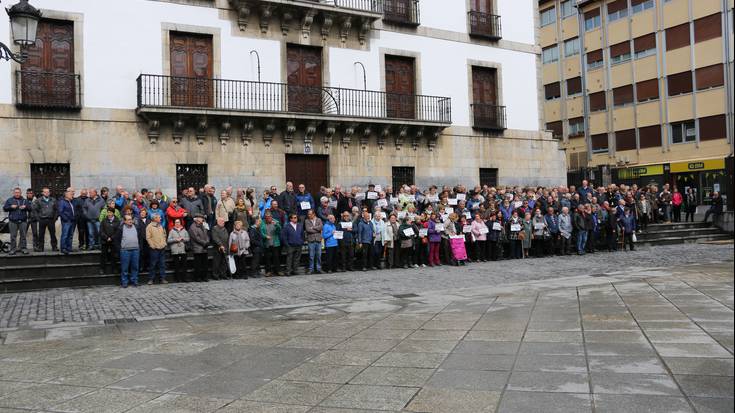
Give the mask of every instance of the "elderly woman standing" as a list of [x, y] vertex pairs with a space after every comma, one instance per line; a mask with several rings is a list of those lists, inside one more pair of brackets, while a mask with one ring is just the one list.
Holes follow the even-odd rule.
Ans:
[[229, 253], [235, 257], [237, 271], [236, 272], [236, 278], [242, 278], [247, 279], [247, 266], [246, 259], [250, 246], [250, 239], [247, 231], [243, 230], [242, 222], [236, 221], [234, 225], [234, 229], [229, 238]]
[[233, 216], [235, 209], [236, 205], [234, 200], [230, 197], [229, 193], [225, 190], [221, 191], [221, 196], [215, 208], [215, 219], [223, 219], [226, 227], [228, 231], [232, 231], [233, 227]]
[[177, 282], [186, 282], [187, 265], [187, 255], [186, 246], [190, 239], [189, 235], [182, 222], [183, 218], [176, 218], [173, 222], [173, 226], [168, 235], [167, 241], [169, 245], [174, 268], [174, 280]]

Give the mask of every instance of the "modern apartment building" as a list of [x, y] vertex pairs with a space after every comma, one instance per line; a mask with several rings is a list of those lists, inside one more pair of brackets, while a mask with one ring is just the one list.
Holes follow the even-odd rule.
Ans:
[[[539, 76], [541, 51], [538, 45], [538, 3], [534, 0], [222, 0], [30, 0], [43, 13], [35, 46], [26, 49], [30, 58], [22, 64], [0, 63], [0, 194], [15, 186], [54, 188], [123, 185], [127, 188], [161, 188], [168, 193], [209, 182], [220, 188], [231, 185], [261, 188], [288, 180], [305, 183], [311, 192], [323, 185], [416, 184], [561, 184], [565, 178], [565, 157], [558, 144], [544, 128]], [[0, 40], [10, 45], [8, 21], [0, 21]]]
[[615, 0], [611, 1], [539, 0], [540, 42], [542, 51], [545, 126], [566, 148], [570, 182], [585, 177], [599, 183], [676, 184], [681, 191], [690, 186], [697, 191], [701, 202], [706, 203], [713, 190], [732, 196], [733, 112], [733, 0]]

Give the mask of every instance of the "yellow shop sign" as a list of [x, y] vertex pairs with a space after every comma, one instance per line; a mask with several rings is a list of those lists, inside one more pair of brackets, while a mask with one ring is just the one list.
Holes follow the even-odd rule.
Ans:
[[664, 171], [663, 165], [650, 165], [646, 166], [633, 167], [624, 169], [619, 169], [617, 172], [619, 179], [634, 179], [639, 177], [663, 175]]
[[691, 172], [711, 170], [716, 170], [725, 169], [725, 163], [724, 159], [716, 159], [712, 160], [671, 163], [671, 172], [674, 173]]

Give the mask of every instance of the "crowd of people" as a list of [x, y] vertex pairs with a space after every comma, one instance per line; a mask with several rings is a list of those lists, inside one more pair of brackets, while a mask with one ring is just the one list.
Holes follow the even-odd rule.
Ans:
[[[59, 201], [44, 187], [38, 196], [29, 188], [24, 197], [17, 187], [2, 209], [8, 213], [11, 253], [27, 253], [26, 234], [31, 227], [33, 251], [44, 252], [48, 232], [51, 249], [69, 255], [76, 231], [80, 250], [100, 250], [100, 272], [106, 275], [119, 260], [122, 287], [139, 286], [138, 273], [148, 271], [147, 283], [168, 283], [166, 275], [167, 256], [172, 260], [175, 282], [248, 277], [296, 275], [307, 252], [306, 273], [315, 273], [451, 265], [500, 260], [635, 249], [636, 235], [650, 223], [680, 221], [682, 212], [693, 221], [698, 199], [690, 189], [684, 195], [675, 187], [610, 185], [593, 189], [586, 180], [580, 187], [530, 188], [477, 186], [470, 190], [463, 186], [421, 189], [413, 185], [394, 188], [371, 184], [366, 188], [321, 188], [312, 195], [302, 183], [296, 189], [290, 181], [281, 193], [274, 185], [258, 195], [253, 188], [226, 188], [217, 195], [214, 185], [185, 189], [179, 197], [167, 197], [162, 191], [142, 189], [131, 194], [118, 185], [112, 194], [108, 188], [75, 190], [69, 187]], [[722, 213], [722, 198], [715, 192], [705, 218]], [[56, 238], [56, 219], [61, 221], [61, 239]]]

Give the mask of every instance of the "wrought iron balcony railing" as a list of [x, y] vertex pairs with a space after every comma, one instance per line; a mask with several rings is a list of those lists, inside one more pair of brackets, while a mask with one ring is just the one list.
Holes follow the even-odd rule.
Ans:
[[346, 9], [379, 13], [383, 13], [383, 0], [334, 0], [334, 5], [339, 8]]
[[137, 78], [137, 88], [138, 108], [178, 108], [201, 109], [238, 112], [282, 112], [339, 117], [382, 119], [407, 119], [430, 123], [451, 124], [451, 99], [447, 97], [416, 95], [409, 95], [363, 90], [329, 87], [298, 86], [279, 83], [233, 80], [192, 78], [142, 74]]
[[400, 24], [405, 25], [416, 26], [420, 25], [419, 0], [384, 0], [384, 12], [383, 21], [395, 24]]
[[20, 71], [16, 72], [16, 106], [28, 108], [72, 110], [81, 110], [81, 86], [80, 75], [34, 71]]
[[471, 11], [468, 13], [470, 26], [470, 35], [473, 36], [481, 37], [493, 40], [498, 40], [502, 38], [501, 23], [500, 16], [477, 11]]
[[473, 117], [473, 127], [477, 129], [481, 129], [501, 131], [506, 129], [506, 107], [491, 104], [475, 103], [471, 105]]

